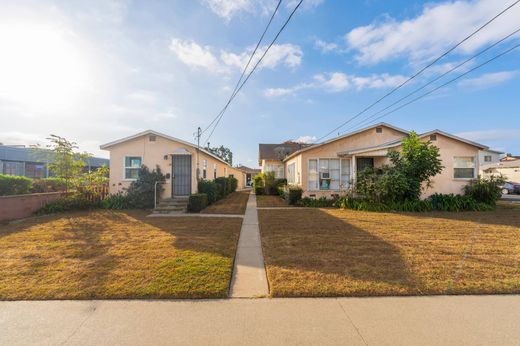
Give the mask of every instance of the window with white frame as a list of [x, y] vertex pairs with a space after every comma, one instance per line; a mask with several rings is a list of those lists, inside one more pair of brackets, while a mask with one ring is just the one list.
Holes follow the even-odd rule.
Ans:
[[203, 179], [206, 179], [207, 177], [207, 160], [203, 160]]
[[213, 178], [216, 179], [217, 177], [217, 166], [216, 162], [213, 166]]
[[485, 155], [484, 157], [484, 161], [487, 162], [491, 162], [492, 160], [492, 156], [490, 155]]
[[124, 169], [124, 179], [130, 180], [134, 180], [138, 178], [139, 170], [142, 164], [142, 158], [139, 156], [125, 156]]
[[295, 184], [296, 182], [296, 173], [295, 169], [296, 164], [294, 163], [292, 163], [287, 166], [287, 183], [291, 184]]
[[308, 184], [308, 190], [312, 191], [321, 190], [340, 190], [340, 188], [348, 188], [350, 183], [350, 159], [335, 159], [326, 158], [322, 159], [309, 159]]
[[351, 179], [351, 160], [349, 159], [341, 159], [341, 187], [342, 189], [346, 189], [350, 187]]
[[474, 157], [454, 157], [454, 178], [461, 179], [471, 179], [475, 178], [475, 162]]

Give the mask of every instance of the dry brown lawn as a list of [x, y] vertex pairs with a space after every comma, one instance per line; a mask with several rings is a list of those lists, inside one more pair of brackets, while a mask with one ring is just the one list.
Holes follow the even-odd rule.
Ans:
[[209, 214], [235, 214], [240, 215], [245, 214], [246, 207], [250, 192], [248, 191], [238, 191], [232, 193], [225, 198], [218, 201], [209, 206], [200, 212], [202, 213]]
[[286, 200], [278, 196], [266, 195], [258, 195], [256, 196], [257, 200], [257, 207], [288, 207], [289, 205]]
[[488, 212], [444, 213], [380, 213], [333, 209], [275, 210], [259, 210], [262, 243], [272, 296], [354, 296], [387, 295], [474, 294], [509, 293], [520, 293], [520, 208], [500, 206], [496, 211]]
[[29, 219], [20, 223], [0, 225], [0, 299], [79, 299], [104, 298], [210, 298], [227, 296], [235, 251], [242, 220], [226, 218], [145, 218], [146, 212], [138, 211], [93, 211], [60, 214]]

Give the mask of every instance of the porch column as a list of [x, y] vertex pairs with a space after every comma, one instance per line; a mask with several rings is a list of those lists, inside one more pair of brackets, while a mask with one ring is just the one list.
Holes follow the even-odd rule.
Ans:
[[356, 156], [354, 155], [353, 154], [351, 158], [352, 162], [352, 170], [351, 174], [352, 176], [353, 186], [357, 185], [356, 184], [357, 176]]

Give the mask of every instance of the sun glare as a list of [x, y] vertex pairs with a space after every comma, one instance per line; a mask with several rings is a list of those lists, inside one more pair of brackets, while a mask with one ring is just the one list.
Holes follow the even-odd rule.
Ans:
[[0, 24], [0, 101], [5, 102], [12, 102], [32, 109], [45, 110], [54, 110], [68, 108], [80, 101], [83, 95], [91, 86], [87, 62], [73, 35], [59, 30], [48, 25], [42, 25], [18, 22], [5, 22]]

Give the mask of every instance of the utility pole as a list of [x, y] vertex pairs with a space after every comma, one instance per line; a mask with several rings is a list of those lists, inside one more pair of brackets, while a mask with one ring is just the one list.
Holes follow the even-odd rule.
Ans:
[[200, 177], [200, 167], [199, 158], [200, 140], [202, 132], [202, 131], [200, 127], [198, 127], [197, 132], [197, 136], [196, 134], [197, 140], [197, 147], [196, 166], [196, 176], [197, 182], [199, 181]]

